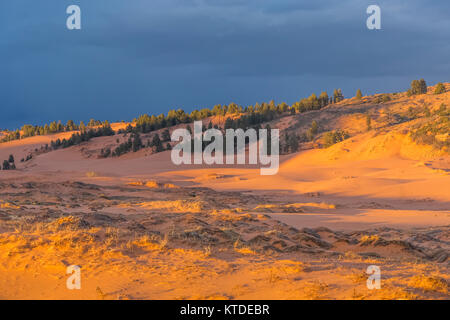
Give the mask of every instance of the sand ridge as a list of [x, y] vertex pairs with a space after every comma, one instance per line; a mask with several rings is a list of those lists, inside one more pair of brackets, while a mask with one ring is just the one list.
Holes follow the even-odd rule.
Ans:
[[[411, 131], [427, 124], [431, 120], [421, 114], [425, 105], [433, 113], [450, 100], [450, 92], [439, 95], [429, 94], [411, 97], [394, 93], [390, 101], [381, 103], [378, 96], [365, 97], [361, 100], [349, 99], [322, 109], [276, 119], [268, 124], [284, 133], [305, 132], [313, 119], [317, 120], [322, 131], [315, 139], [302, 143], [299, 152], [281, 155], [279, 173], [274, 176], [261, 176], [259, 168], [248, 166], [173, 165], [170, 159], [170, 151], [155, 153], [147, 148], [118, 157], [102, 159], [97, 157], [102, 147], [116, 145], [128, 138], [123, 134], [96, 138], [71, 148], [42, 151], [41, 147], [56, 138], [70, 137], [71, 132], [29, 138], [0, 144], [0, 160], [13, 153], [18, 169], [0, 172], [0, 298], [39, 299], [428, 299], [448, 299], [450, 236], [450, 157], [447, 149], [418, 143], [412, 139]], [[82, 274], [82, 290], [66, 289], [66, 267], [79, 264]], [[383, 281], [381, 290], [368, 290], [366, 268], [370, 265], [380, 265]], [[350, 138], [327, 148], [323, 148], [323, 133], [336, 129], [350, 131]], [[365, 128], [366, 113], [371, 113], [373, 130]], [[16, 161], [31, 153], [34, 158], [23, 163]], [[422, 116], [408, 118], [411, 107]], [[117, 127], [124, 128], [128, 123], [117, 123]], [[223, 123], [225, 119], [212, 119], [217, 123]]]

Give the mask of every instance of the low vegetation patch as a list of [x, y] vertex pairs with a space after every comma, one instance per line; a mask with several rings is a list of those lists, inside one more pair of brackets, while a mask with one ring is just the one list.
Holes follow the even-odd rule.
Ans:
[[410, 281], [409, 284], [410, 286], [415, 288], [420, 289], [427, 291], [434, 291], [443, 293], [447, 293], [448, 291], [448, 284], [446, 280], [442, 278], [435, 276], [428, 276], [421, 274], [423, 275], [418, 275], [413, 277]]
[[424, 124], [421, 124], [414, 129], [411, 133], [411, 138], [417, 143], [422, 144], [431, 145], [438, 149], [448, 152], [450, 145], [450, 110], [443, 103], [440, 108], [436, 111], [434, 116], [430, 118], [430, 120]]
[[348, 133], [346, 131], [342, 130], [338, 130], [334, 131], [326, 132], [324, 135], [324, 144], [325, 148], [327, 148], [335, 144], [345, 140], [349, 138], [350, 137]]

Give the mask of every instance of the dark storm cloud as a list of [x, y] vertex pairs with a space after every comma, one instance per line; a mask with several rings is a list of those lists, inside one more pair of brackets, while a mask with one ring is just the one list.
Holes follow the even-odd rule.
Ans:
[[[0, 96], [2, 108], [0, 127], [14, 127], [24, 122], [35, 123], [57, 119], [65, 121], [70, 118], [79, 121], [92, 117], [111, 120], [130, 119], [141, 113], [160, 113], [174, 107], [181, 107], [187, 110], [233, 101], [243, 105], [270, 99], [291, 102], [310, 93], [341, 87], [348, 96], [360, 87], [367, 93], [403, 90], [413, 78], [424, 77], [430, 82], [447, 81], [450, 69], [449, 21], [450, 1], [391, 0], [377, 1], [382, 10], [382, 31], [369, 31], [365, 26], [367, 6], [373, 1], [355, 0], [334, 1], [330, 0], [301, 1], [297, 0], [95, 0], [49, 1], [3, 0], [0, 5]], [[78, 4], [82, 11], [82, 31], [70, 31], [65, 28], [66, 9], [69, 4]]]

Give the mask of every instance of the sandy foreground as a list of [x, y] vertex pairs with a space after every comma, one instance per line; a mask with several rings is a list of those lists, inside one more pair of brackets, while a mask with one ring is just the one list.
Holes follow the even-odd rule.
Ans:
[[[405, 159], [399, 156], [348, 159], [336, 148], [306, 151], [283, 157], [279, 173], [275, 176], [261, 176], [257, 168], [177, 167], [171, 164], [169, 152], [152, 155], [142, 153], [113, 159], [95, 159], [84, 156], [80, 146], [41, 155], [19, 170], [2, 173], [0, 180], [0, 299], [448, 299], [450, 232], [450, 157], [444, 156], [428, 162]], [[81, 290], [68, 290], [66, 270], [69, 265], [81, 266]], [[368, 290], [366, 269], [372, 264], [381, 268], [381, 290]], [[11, 149], [0, 149], [0, 155], [9, 153]], [[358, 150], [358, 141], [353, 141], [353, 150]], [[25, 148], [34, 148], [32, 139]]]

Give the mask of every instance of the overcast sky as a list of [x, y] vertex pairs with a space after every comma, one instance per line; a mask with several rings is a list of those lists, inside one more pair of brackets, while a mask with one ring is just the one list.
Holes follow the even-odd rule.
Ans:
[[[174, 108], [193, 109], [234, 102], [244, 106], [273, 99], [277, 102], [291, 103], [303, 97], [326, 90], [331, 93], [334, 88], [342, 88], [345, 97], [354, 96], [356, 89], [361, 88], [364, 94], [404, 91], [412, 79], [424, 77], [429, 84], [450, 80], [450, 0], [307, 0], [0, 0], [0, 103], [1, 107], [0, 128], [12, 129], [26, 123], [40, 124], [55, 120], [86, 120], [91, 119], [130, 120], [142, 113], [158, 114]], [[80, 5], [82, 13], [82, 29], [69, 31], [66, 27], [66, 8], [72, 4]], [[377, 3], [381, 8], [381, 30], [368, 30], [366, 26], [366, 7]]]

